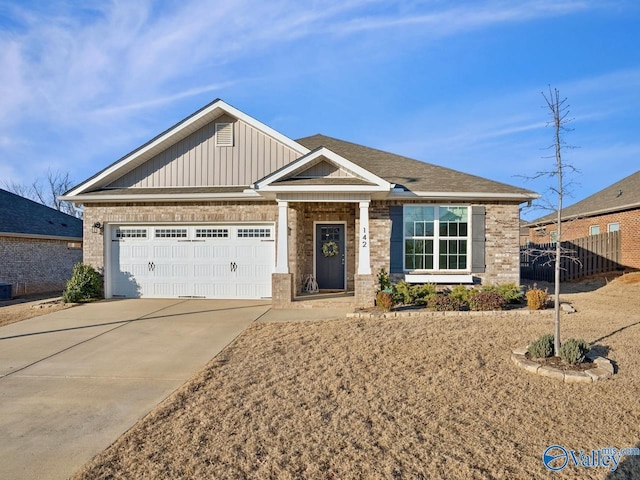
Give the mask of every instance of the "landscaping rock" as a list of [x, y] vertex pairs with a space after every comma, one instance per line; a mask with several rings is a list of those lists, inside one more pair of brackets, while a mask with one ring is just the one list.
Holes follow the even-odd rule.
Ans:
[[[565, 375], [564, 372], [555, 368], [547, 366], [540, 366], [537, 370], [537, 374], [539, 375], [557, 379], [560, 380], [564, 380]], [[533, 363], [535, 362], [530, 362]]]
[[608, 372], [612, 375], [615, 373], [613, 364], [610, 360], [604, 357], [596, 357], [593, 361], [597, 366], [598, 369], [602, 369]]
[[598, 368], [587, 370], [584, 372], [591, 377], [594, 382], [611, 377], [613, 374], [607, 370], [598, 367]]
[[564, 374], [564, 379], [565, 383], [592, 383], [593, 377], [584, 372], [574, 371], [565, 371]]
[[516, 365], [523, 369], [532, 373], [537, 373], [540, 367], [538, 363], [529, 360], [523, 355], [512, 354], [512, 359]]
[[561, 310], [567, 313], [575, 313], [576, 311], [574, 307], [570, 304], [565, 302], [566, 303], [561, 303], [560, 306]]

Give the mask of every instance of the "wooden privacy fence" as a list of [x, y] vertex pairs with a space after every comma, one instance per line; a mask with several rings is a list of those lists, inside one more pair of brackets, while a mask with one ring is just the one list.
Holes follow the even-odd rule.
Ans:
[[[572, 280], [599, 273], [611, 272], [621, 269], [621, 238], [620, 231], [615, 231], [561, 242], [562, 251], [560, 281]], [[531, 244], [520, 247], [521, 278], [531, 280], [553, 282], [555, 265], [555, 242], [546, 244]]]

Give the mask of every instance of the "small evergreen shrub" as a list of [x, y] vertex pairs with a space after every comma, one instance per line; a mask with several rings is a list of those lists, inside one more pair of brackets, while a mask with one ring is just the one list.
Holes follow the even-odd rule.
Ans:
[[481, 291], [472, 295], [469, 301], [469, 308], [474, 311], [502, 310], [505, 306], [506, 302], [503, 296], [496, 292], [488, 291]]
[[73, 268], [72, 274], [71, 278], [67, 281], [65, 289], [62, 295], [62, 301], [65, 303], [73, 303], [102, 298], [102, 276], [92, 267], [82, 263], [77, 263]]
[[470, 289], [463, 285], [458, 285], [453, 287], [448, 294], [449, 297], [458, 302], [459, 302], [460, 306], [468, 306], [470, 299], [474, 292], [474, 290]]
[[388, 292], [384, 291], [379, 291], [376, 297], [376, 305], [381, 308], [385, 311], [390, 311], [394, 304], [392, 295]]
[[545, 358], [553, 356], [554, 350], [554, 334], [545, 334], [540, 337], [529, 345], [528, 352], [531, 358]]
[[438, 311], [458, 311], [462, 308], [462, 303], [458, 299], [454, 297], [450, 294], [446, 295], [436, 295], [431, 296], [427, 298], [425, 303], [428, 309], [432, 309]]
[[379, 282], [379, 290], [384, 291], [389, 291], [391, 288], [391, 281], [389, 275], [383, 267], [379, 272], [377, 276], [378, 284]]
[[522, 302], [524, 298], [524, 295], [522, 291], [522, 287], [518, 286], [516, 283], [510, 282], [512, 283], [505, 283], [501, 284], [496, 287], [496, 291], [503, 296], [508, 304], [516, 304]]
[[533, 288], [526, 292], [527, 305], [530, 310], [541, 310], [546, 308], [548, 303], [548, 295], [546, 290], [542, 290], [537, 288]]
[[582, 339], [575, 339], [571, 338], [562, 343], [559, 352], [560, 357], [566, 362], [572, 365], [584, 362], [586, 354], [590, 351], [590, 347], [588, 343]]
[[413, 299], [412, 303], [421, 304], [426, 304], [429, 298], [437, 295], [436, 288], [434, 284], [427, 283], [425, 284], [419, 284], [411, 286], [410, 289], [411, 295]]
[[401, 281], [395, 284], [393, 294], [395, 298], [397, 303], [401, 303], [406, 305], [414, 303], [414, 298], [411, 289], [411, 285], [405, 281]]

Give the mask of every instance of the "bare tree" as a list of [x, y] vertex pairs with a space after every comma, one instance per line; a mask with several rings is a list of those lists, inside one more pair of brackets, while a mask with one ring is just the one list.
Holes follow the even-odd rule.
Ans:
[[552, 184], [549, 188], [551, 195], [555, 200], [548, 198], [543, 200], [546, 205], [542, 207], [555, 213], [556, 236], [553, 250], [545, 249], [533, 250], [530, 254], [534, 256], [548, 256], [554, 262], [554, 355], [558, 357], [561, 344], [560, 339], [560, 281], [562, 268], [561, 263], [562, 258], [568, 258], [576, 262], [575, 251], [562, 247], [562, 217], [563, 201], [568, 192], [568, 188], [571, 182], [567, 180], [567, 173], [573, 173], [577, 172], [574, 166], [565, 162], [562, 157], [563, 149], [575, 147], [567, 146], [564, 140], [564, 134], [571, 130], [566, 125], [573, 120], [569, 118], [569, 106], [566, 98], [561, 99], [558, 89], [552, 89], [549, 85], [549, 93], [541, 92], [551, 117], [546, 126], [553, 126], [553, 144], [547, 148], [553, 149], [554, 154], [545, 158], [554, 159], [554, 169], [538, 172], [528, 179], [537, 179], [542, 177], [555, 178], [555, 185]]
[[2, 185], [6, 190], [68, 214], [76, 217], [81, 218], [83, 213], [81, 208], [70, 202], [59, 200], [59, 197], [73, 187], [74, 183], [71, 179], [68, 172], [54, 171], [49, 169], [44, 179], [37, 179], [30, 185], [17, 183], [13, 181], [9, 182], [3, 180]]

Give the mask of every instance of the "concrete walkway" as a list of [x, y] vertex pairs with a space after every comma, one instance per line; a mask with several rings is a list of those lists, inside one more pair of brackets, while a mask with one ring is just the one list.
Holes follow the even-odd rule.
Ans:
[[258, 301], [190, 300], [114, 300], [84, 305], [0, 327], [0, 477], [10, 479], [66, 479], [95, 455], [107, 447], [154, 407], [205, 365], [251, 323], [270, 309], [270, 302]]

